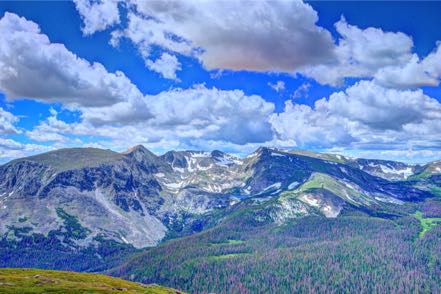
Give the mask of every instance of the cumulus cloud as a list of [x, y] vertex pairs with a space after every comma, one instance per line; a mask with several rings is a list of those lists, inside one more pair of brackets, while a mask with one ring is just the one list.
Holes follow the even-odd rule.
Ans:
[[0, 138], [0, 163], [3, 163], [9, 160], [21, 157], [28, 156], [33, 154], [45, 152], [53, 149], [53, 147], [43, 146], [45, 145], [31, 144], [27, 144], [18, 142], [12, 139], [4, 138]]
[[[416, 152], [437, 149], [441, 146], [441, 107], [438, 101], [413, 88], [425, 85], [438, 85], [441, 69], [441, 46], [423, 59], [412, 53], [413, 41], [408, 35], [371, 28], [363, 29], [350, 25], [342, 18], [335, 26], [341, 37], [335, 46], [328, 32], [316, 26], [317, 15], [309, 5], [298, 1], [254, 2], [249, 10], [238, 9], [247, 2], [178, 2], [134, 1], [127, 4], [128, 16], [127, 27], [113, 31], [111, 43], [116, 46], [121, 38], [128, 38], [137, 46], [148, 67], [170, 79], [177, 79], [176, 72], [180, 70], [179, 54], [196, 57], [208, 68], [265, 71], [299, 71], [323, 83], [339, 86], [345, 77], [374, 78], [369, 81], [361, 81], [346, 89], [319, 100], [312, 106], [287, 101], [282, 113], [275, 113], [274, 104], [257, 95], [247, 95], [241, 90], [223, 90], [198, 86], [188, 89], [171, 89], [155, 95], [144, 95], [122, 72], [110, 73], [100, 63], [92, 63], [75, 55], [60, 44], [51, 43], [46, 35], [42, 34], [37, 24], [7, 12], [0, 21], [0, 89], [10, 100], [28, 98], [49, 103], [61, 103], [65, 108], [79, 110], [80, 120], [73, 123], [64, 122], [53, 109], [50, 116], [25, 134], [35, 142], [52, 142], [52, 147], [79, 143], [81, 135], [99, 137], [96, 145], [116, 148], [139, 143], [156, 148], [180, 148], [248, 150], [259, 145], [354, 149], [359, 150], [384, 150], [401, 151], [410, 148]], [[10, 139], [1, 138], [0, 158], [14, 154], [24, 154], [49, 147], [20, 143]], [[19, 132], [15, 125], [18, 119], [12, 114], [0, 108], [0, 134]], [[104, 29], [119, 21], [92, 21], [84, 26], [85, 35]], [[154, 46], [164, 50], [157, 59], [151, 59]], [[280, 81], [269, 85], [281, 92], [286, 86]], [[305, 83], [294, 93], [305, 94], [310, 84]], [[247, 11], [239, 16], [233, 11]], [[105, 5], [100, 2], [91, 5]]]
[[127, 17], [127, 28], [116, 30], [111, 33], [111, 37], [110, 44], [115, 47], [118, 46], [121, 38], [127, 38], [137, 46], [138, 50], [145, 61], [149, 59], [152, 51], [153, 47], [163, 48], [171, 52], [175, 52], [181, 54], [191, 56], [197, 52], [191, 45], [190, 41], [180, 38], [172, 33], [165, 30], [163, 23], [152, 17], [147, 17], [129, 10]]
[[167, 79], [178, 80], [176, 74], [176, 72], [182, 70], [181, 65], [176, 56], [172, 55], [168, 53], [162, 53], [162, 54], [158, 59], [154, 60], [154, 61], [150, 59], [146, 60], [146, 63], [147, 67], [153, 71], [157, 72]]
[[[142, 138], [146, 141], [156, 141], [166, 138], [180, 138], [187, 140], [196, 139], [229, 141], [238, 144], [244, 144], [248, 142], [261, 142], [272, 138], [272, 133], [267, 118], [274, 110], [274, 105], [255, 95], [247, 96], [241, 91], [223, 91], [215, 88], [209, 89], [202, 86], [184, 90], [178, 89], [163, 92], [153, 96], [144, 96], [123, 73], [108, 73], [101, 64], [91, 63], [74, 55], [61, 44], [52, 44], [46, 35], [42, 34], [36, 24], [14, 14], [7, 13], [0, 21], [1, 40], [0, 47], [0, 62], [3, 70], [0, 77], [0, 88], [9, 99], [29, 98], [47, 102], [60, 102], [66, 108], [80, 111], [80, 122], [69, 124], [58, 119], [56, 112], [52, 110], [51, 116], [32, 130], [25, 133], [33, 140], [43, 142], [49, 141], [64, 142], [68, 141], [67, 134], [82, 135], [94, 135], [106, 137], [120, 136], [125, 139], [130, 132], [137, 138]], [[11, 125], [13, 118], [6, 113], [2, 114], [4, 129], [12, 130]]]
[[341, 36], [334, 50], [337, 58], [328, 64], [322, 64], [315, 66], [307, 66], [300, 72], [316, 80], [321, 83], [336, 86], [343, 84], [344, 78], [351, 77], [359, 77], [357, 78], [371, 77], [380, 69], [389, 66], [396, 66], [403, 65], [410, 61], [412, 57], [413, 39], [406, 34], [399, 32], [386, 32], [381, 29], [371, 27], [364, 29], [348, 24], [345, 18], [341, 18], [335, 25], [336, 30]]
[[413, 56], [406, 64], [399, 66], [390, 66], [379, 70], [374, 77], [376, 82], [386, 87], [403, 88], [415, 88], [423, 86], [438, 86], [441, 78], [441, 43], [438, 43], [436, 49], [423, 59], [421, 60], [415, 53]]
[[119, 125], [114, 122], [103, 123], [98, 127], [94, 122], [84, 118], [80, 122], [68, 123], [60, 120], [56, 112], [52, 111], [51, 116], [26, 134], [36, 141], [50, 141], [65, 145], [76, 144], [72, 139], [81, 136], [93, 136], [97, 138], [96, 143], [106, 147], [124, 149], [128, 146], [141, 143], [156, 150], [166, 151], [172, 148], [179, 149], [213, 149], [220, 148], [242, 154], [263, 145], [286, 147], [337, 149], [350, 152], [354, 150], [383, 150], [396, 151], [396, 157], [408, 149], [414, 150], [411, 158], [415, 159], [425, 150], [437, 150], [441, 144], [439, 137], [441, 130], [441, 105], [438, 101], [427, 96], [420, 90], [402, 90], [385, 88], [372, 81], [362, 81], [344, 91], [336, 92], [329, 97], [318, 100], [312, 107], [302, 104], [296, 104], [290, 100], [286, 102], [284, 111], [275, 114], [273, 104], [256, 95], [248, 96], [239, 90], [227, 91], [200, 86], [189, 89], [176, 89], [145, 97], [153, 117], [146, 120], [134, 121]]
[[361, 149], [401, 149], [409, 144], [418, 149], [437, 146], [439, 148], [441, 141], [437, 138], [441, 128], [441, 104], [436, 100], [427, 96], [420, 90], [403, 90], [384, 88], [371, 81], [362, 81], [343, 91], [332, 94], [328, 99], [324, 98], [316, 101], [313, 107], [287, 101], [283, 112], [272, 115], [270, 120], [277, 135], [281, 140], [294, 140], [300, 145], [322, 147], [326, 148], [335, 147], [357, 147]]
[[85, 35], [90, 35], [98, 31], [102, 31], [115, 24], [120, 23], [120, 16], [118, 6], [118, 0], [100, 0], [96, 1], [88, 0], [74, 0], [75, 6], [81, 17], [83, 21], [84, 25], [82, 30]]
[[426, 72], [433, 77], [435, 77], [440, 80], [441, 74], [441, 42], [438, 42], [436, 47], [434, 51], [427, 56], [422, 62], [422, 65]]
[[19, 118], [7, 111], [5, 111], [1, 106], [0, 109], [0, 135], [3, 134], [10, 134], [19, 133], [19, 131], [15, 126], [14, 124], [18, 122]]
[[351, 125], [348, 120], [340, 117], [329, 115], [304, 104], [296, 104], [289, 100], [285, 102], [285, 107], [283, 112], [273, 114], [270, 119], [273, 128], [278, 138], [282, 141], [296, 142], [293, 144], [299, 147], [312, 146], [322, 148], [337, 145], [345, 145], [357, 140], [351, 134]]
[[143, 120], [152, 117], [144, 100], [144, 96], [134, 84], [120, 71], [113, 73], [108, 72], [102, 64], [90, 62], [77, 56], [68, 50], [63, 44], [51, 43], [47, 36], [41, 33], [38, 25], [14, 14], [7, 12], [0, 21], [0, 68], [0, 90], [11, 100], [16, 99], [29, 98], [48, 103], [61, 103], [66, 107], [81, 110], [83, 116], [98, 123], [112, 121], [122, 123], [132, 120]]
[[153, 117], [145, 120], [134, 120], [117, 126], [114, 121], [100, 124], [98, 129], [95, 121], [85, 116], [81, 122], [67, 124], [57, 118], [57, 114], [53, 113], [49, 118], [27, 133], [30, 138], [39, 141], [66, 141], [64, 134], [83, 135], [91, 135], [123, 141], [128, 145], [128, 140], [133, 140], [133, 143], [153, 143], [165, 140], [171, 141], [176, 140], [189, 144], [191, 140], [229, 142], [236, 144], [242, 144], [267, 141], [272, 139], [272, 130], [267, 118], [274, 110], [274, 104], [265, 101], [262, 97], [254, 95], [248, 96], [239, 90], [227, 91], [219, 90], [215, 88], [209, 89], [203, 86], [189, 89], [177, 89], [166, 91], [154, 96], [146, 96], [145, 100], [148, 105]]
[[50, 116], [31, 131], [26, 131], [27, 137], [35, 141], [42, 142], [48, 142], [52, 141], [59, 142], [66, 142], [67, 138], [62, 133], [70, 133], [71, 127], [65, 122], [57, 119], [58, 112], [54, 109], [50, 107]]
[[150, 123], [156, 128], [175, 128], [184, 134], [189, 133], [196, 138], [201, 137], [208, 139], [220, 140], [233, 142], [239, 144], [244, 144], [248, 142], [263, 142], [272, 138], [271, 127], [267, 121], [267, 117], [274, 111], [274, 107], [273, 103], [267, 102], [261, 97], [256, 95], [246, 96], [244, 92], [239, 90], [227, 91], [214, 88], [211, 89], [201, 86], [191, 89], [182, 90], [180, 89], [160, 93], [159, 95], [149, 97], [153, 115], [156, 114], [155, 119]]
[[129, 39], [137, 46], [144, 57], [148, 56], [153, 45], [176, 53], [195, 56], [209, 69], [220, 69], [266, 71], [278, 71], [291, 72], [298, 67], [308, 64], [317, 64], [325, 61], [332, 56], [333, 41], [330, 33], [317, 25], [318, 16], [311, 6], [297, 0], [281, 1], [148, 1], [130, 1], [127, 28], [114, 32], [111, 43], [117, 45], [120, 38], [125, 37]]
[[[148, 68], [159, 73], [166, 78], [176, 80], [176, 71], [181, 69], [176, 54], [180, 54], [197, 58], [208, 70], [246, 70], [250, 71], [300, 73], [321, 83], [333, 86], [342, 86], [346, 78], [374, 78], [381, 86], [397, 88], [414, 88], [422, 86], [438, 86], [441, 73], [441, 55], [439, 48], [422, 60], [412, 52], [413, 42], [411, 37], [401, 32], [388, 32], [378, 28], [369, 27], [363, 29], [348, 23], [344, 17], [334, 24], [337, 32], [340, 36], [336, 42], [332, 38], [330, 32], [316, 25], [319, 16], [310, 5], [299, 0], [277, 1], [203, 1], [154, 1], [132, 0], [120, 5], [127, 13], [127, 26], [112, 31], [110, 43], [117, 47], [121, 38], [127, 38], [137, 47]], [[88, 33], [101, 30], [119, 22], [118, 4], [114, 1], [91, 4], [88, 0], [78, 0], [77, 7], [84, 21], [84, 29], [91, 27]], [[163, 56], [153, 61], [151, 57], [153, 49], [164, 50]], [[102, 25], [90, 25], [97, 23]]]
[[342, 92], [332, 94], [328, 100], [319, 100], [315, 102], [316, 107], [319, 111], [332, 113], [351, 120], [359, 122], [374, 129], [385, 130], [401, 130], [406, 125], [412, 123], [419, 123], [426, 119], [441, 119], [441, 106], [438, 101], [425, 95], [422, 90], [411, 91], [409, 90], [400, 91], [395, 89], [384, 88], [368, 81], [362, 81]]
[[68, 50], [63, 44], [51, 43], [47, 36], [41, 33], [37, 24], [15, 14], [6, 12], [0, 20], [0, 76], [0, 89], [8, 99], [25, 98], [31, 98], [46, 102], [56, 102], [79, 107], [98, 107], [107, 106], [122, 102], [134, 97], [142, 97], [141, 91], [121, 72], [109, 73], [101, 63], [91, 63], [77, 56]]

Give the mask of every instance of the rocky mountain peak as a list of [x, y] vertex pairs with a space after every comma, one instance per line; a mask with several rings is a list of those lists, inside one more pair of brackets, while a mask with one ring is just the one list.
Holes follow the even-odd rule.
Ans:
[[127, 151], [123, 152], [124, 155], [138, 159], [138, 161], [145, 160], [157, 160], [158, 158], [159, 157], [142, 145], [137, 145], [128, 149]]
[[126, 154], [141, 153], [152, 153], [147, 148], [140, 144], [138, 145], [136, 145], [130, 148], [124, 152], [122, 153], [128, 155]]
[[225, 157], [226, 153], [223, 152], [218, 150], [214, 150], [211, 152], [211, 156], [214, 157]]

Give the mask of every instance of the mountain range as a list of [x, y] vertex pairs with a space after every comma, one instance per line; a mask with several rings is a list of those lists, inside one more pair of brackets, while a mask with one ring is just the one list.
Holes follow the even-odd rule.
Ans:
[[[112, 274], [149, 283], [155, 282], [190, 291], [207, 291], [199, 284], [186, 284], [181, 281], [164, 279], [161, 275], [140, 271], [140, 260], [145, 260], [145, 264], [164, 263], [176, 246], [183, 246], [182, 252], [192, 252], [196, 244], [219, 244], [214, 255], [212, 245], [201, 248], [198, 254], [206, 253], [207, 261], [213, 256], [222, 256], [218, 260], [227, 262], [241, 254], [251, 254], [261, 251], [260, 241], [245, 249], [245, 239], [270, 235], [261, 228], [283, 231], [294, 225], [297, 230], [308, 228], [313, 231], [319, 227], [336, 225], [332, 230], [350, 230], [340, 223], [350, 219], [352, 226], [360, 222], [384, 226], [384, 222], [377, 224], [379, 219], [402, 226], [399, 220], [412, 220], [418, 223], [415, 213], [422, 211], [421, 226], [424, 231], [423, 219], [434, 218], [434, 222], [424, 233], [435, 235], [441, 206], [437, 200], [441, 194], [441, 160], [422, 165], [413, 165], [391, 161], [351, 158], [339, 155], [317, 153], [300, 150], [285, 150], [263, 147], [242, 158], [219, 151], [171, 151], [159, 156], [139, 145], [121, 153], [95, 148], [78, 148], [62, 149], [15, 160], [0, 166], [0, 265], [90, 271], [107, 271]], [[230, 287], [220, 286], [212, 291], [229, 292]], [[214, 231], [225, 239], [212, 241]], [[181, 257], [180, 262], [189, 262], [187, 257]], [[284, 242], [293, 242], [284, 235]], [[267, 251], [275, 249], [268, 245]], [[202, 243], [208, 237], [210, 242]]]

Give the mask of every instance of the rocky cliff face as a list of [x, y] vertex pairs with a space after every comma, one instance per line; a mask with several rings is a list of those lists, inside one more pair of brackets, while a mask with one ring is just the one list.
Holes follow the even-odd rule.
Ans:
[[[104, 238], [132, 245], [138, 248], [155, 245], [168, 235], [184, 230], [202, 230], [201, 218], [220, 212], [247, 198], [260, 203], [273, 199], [270, 215], [274, 221], [281, 222], [289, 218], [313, 214], [320, 214], [327, 217], [337, 217], [342, 209], [348, 205], [365, 209], [383, 209], [385, 205], [400, 205], [401, 201], [414, 200], [424, 197], [427, 192], [402, 181], [413, 173], [414, 168], [403, 164], [346, 159], [328, 155], [309, 154], [261, 148], [246, 158], [238, 158], [222, 152], [172, 151], [158, 157], [142, 146], [136, 146], [123, 153], [91, 148], [63, 149], [31, 157], [15, 160], [0, 167], [0, 233], [7, 241], [28, 234], [54, 235], [64, 244], [79, 246], [93, 245]], [[392, 169], [398, 172], [399, 177], [388, 178]], [[436, 172], [436, 167], [429, 170]]]
[[[45, 156], [29, 158], [12, 162], [0, 168], [0, 176], [3, 180], [0, 186], [2, 208], [0, 212], [1, 223], [0, 228], [4, 234], [12, 226], [31, 228], [33, 232], [46, 234], [63, 226], [64, 220], [56, 210], [60, 208], [68, 215], [75, 216], [82, 227], [86, 228], [91, 232], [82, 240], [78, 240], [79, 243], [90, 243], [96, 236], [101, 235], [139, 247], [154, 245], [165, 236], [166, 228], [154, 213], [156, 207], [163, 201], [160, 194], [162, 188], [152, 175], [163, 167], [148, 158], [149, 154], [143, 154], [143, 150], [135, 150], [125, 155], [93, 149], [71, 150], [58, 150]], [[88, 160], [78, 164], [78, 151]], [[60, 160], [74, 163], [73, 168], [67, 164], [61, 165]], [[107, 157], [107, 160], [98, 160], [99, 156]]]

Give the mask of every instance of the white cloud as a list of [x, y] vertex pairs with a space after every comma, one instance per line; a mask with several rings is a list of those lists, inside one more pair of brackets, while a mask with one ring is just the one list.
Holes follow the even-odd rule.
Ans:
[[[403, 89], [424, 86], [438, 86], [441, 75], [441, 50], [437, 50], [422, 60], [412, 52], [413, 42], [411, 37], [401, 32], [387, 32], [379, 28], [368, 27], [363, 29], [349, 24], [343, 16], [335, 25], [336, 30], [340, 37], [335, 44], [329, 31], [316, 25], [319, 16], [310, 5], [299, 0], [275, 1], [181, 1], [177, 0], [157, 1], [129, 0], [123, 5], [127, 15], [128, 22], [126, 27], [113, 31], [110, 43], [116, 47], [122, 37], [132, 41], [142, 55], [147, 67], [170, 79], [176, 79], [176, 71], [181, 68], [176, 56], [166, 52], [195, 57], [209, 70], [246, 70], [253, 71], [299, 73], [314, 79], [320, 83], [335, 86], [342, 86], [346, 78], [373, 78], [383, 86]], [[92, 27], [89, 33], [106, 28], [119, 21], [118, 5], [115, 0], [105, 4], [110, 7], [105, 9], [103, 1], [93, 5], [87, 0], [81, 0], [77, 5], [85, 23], [85, 28]], [[154, 61], [151, 57], [152, 50], [158, 48], [165, 51], [164, 55]], [[90, 11], [84, 8], [91, 7]], [[102, 25], [90, 25], [97, 23]]]
[[172, 149], [222, 149], [241, 154], [246, 153], [262, 145], [286, 147], [338, 149], [349, 155], [356, 150], [368, 152], [376, 150], [396, 152], [396, 160], [406, 150], [413, 150], [412, 155], [407, 155], [408, 161], [431, 157], [426, 151], [439, 149], [441, 145], [439, 134], [441, 130], [441, 104], [420, 91], [389, 89], [382, 87], [371, 81], [362, 81], [344, 91], [334, 93], [330, 97], [318, 100], [313, 107], [287, 101], [283, 112], [274, 114], [274, 105], [257, 96], [247, 96], [241, 90], [226, 91], [200, 86], [190, 89], [175, 89], [144, 98], [153, 117], [149, 119], [128, 122], [124, 124], [115, 124], [115, 122], [101, 122], [98, 128], [95, 123], [83, 117], [82, 121], [75, 123], [66, 123], [58, 118], [56, 111], [51, 111], [51, 116], [26, 134], [35, 141], [51, 141], [63, 146], [77, 145], [79, 136], [94, 136], [99, 146], [121, 150], [133, 145], [141, 143], [160, 152]]
[[75, 5], [84, 23], [82, 30], [85, 35], [90, 35], [96, 32], [104, 30], [113, 25], [120, 23], [120, 18], [118, 6], [118, 0], [100, 0], [96, 1], [88, 0], [74, 0]]
[[176, 57], [176, 56], [172, 55], [168, 53], [162, 53], [162, 54], [159, 58], [154, 61], [150, 59], [146, 60], [146, 64], [148, 68], [152, 70], [161, 74], [164, 78], [168, 79], [177, 80], [176, 71], [180, 71], [182, 69], [180, 63]]
[[47, 147], [34, 144], [27, 144], [21, 143], [7, 137], [8, 135], [15, 134], [19, 134], [23, 132], [14, 125], [19, 122], [19, 117], [18, 117], [12, 113], [7, 111], [0, 107], [0, 164], [14, 158], [26, 156], [33, 153], [40, 152], [44, 151], [48, 149]]
[[128, 101], [120, 102], [109, 106], [101, 107], [97, 107], [81, 108], [82, 113], [81, 117], [97, 126], [103, 125], [108, 123], [112, 123], [117, 125], [121, 125], [133, 123], [148, 120], [152, 118], [153, 116], [150, 111], [147, 102], [143, 96], [139, 97], [135, 96], [136, 97], [127, 97], [130, 99]]
[[303, 82], [293, 93], [292, 96], [293, 99], [297, 99], [303, 97], [308, 97], [308, 92], [311, 86], [311, 84], [307, 82]]
[[264, 142], [272, 139], [272, 130], [267, 118], [274, 110], [274, 104], [265, 101], [262, 97], [254, 95], [248, 96], [239, 90], [227, 91], [219, 90], [215, 88], [209, 89], [203, 86], [189, 89], [177, 89], [163, 92], [153, 96], [146, 96], [144, 100], [153, 117], [148, 119], [127, 121], [123, 124], [118, 124], [113, 121], [101, 121], [97, 124], [95, 120], [90, 118], [90, 112], [83, 116], [81, 122], [69, 124], [58, 119], [55, 112], [47, 119], [26, 134], [31, 138], [38, 141], [56, 141], [63, 142], [67, 140], [65, 135], [70, 134], [77, 136], [97, 136], [114, 140], [129, 145], [139, 143], [152, 144], [166, 141], [175, 143], [177, 140], [182, 145], [190, 145], [192, 140], [207, 141], [230, 142], [237, 145], [259, 142]]
[[261, 97], [256, 95], [247, 96], [241, 90], [226, 91], [215, 89], [217, 88], [209, 89], [202, 87], [184, 90], [179, 89], [161, 93], [158, 95], [149, 97], [152, 113], [155, 114], [155, 119], [150, 123], [156, 128], [175, 128], [177, 132], [176, 136], [188, 134], [192, 137], [228, 141], [240, 144], [244, 144], [248, 142], [261, 142], [270, 139], [272, 136], [270, 126], [266, 119], [274, 110], [274, 104], [267, 102]]
[[11, 139], [5, 138], [0, 138], [0, 163], [6, 162], [6, 161], [17, 158], [27, 156], [38, 153], [40, 153], [51, 150], [53, 148], [51, 147], [35, 144], [29, 144], [21, 143]]
[[268, 85], [275, 91], [279, 93], [280, 92], [284, 91], [285, 89], [285, 83], [282, 81], [278, 81], [274, 83], [269, 82]]
[[66, 137], [60, 134], [56, 133], [45, 133], [40, 130], [44, 129], [43, 127], [39, 127], [35, 130], [26, 132], [26, 135], [31, 139], [35, 141], [42, 142], [55, 142], [53, 141], [60, 142], [64, 142], [67, 140]]
[[[121, 37], [129, 38], [139, 49], [145, 59], [149, 56], [152, 46], [156, 46], [176, 53], [195, 56], [209, 69], [222, 69], [264, 71], [278, 71], [291, 72], [302, 65], [322, 63], [332, 56], [333, 41], [329, 32], [316, 25], [318, 18], [317, 14], [310, 5], [297, 0], [282, 1], [143, 1], [130, 1], [128, 17], [129, 22], [126, 29], [114, 31], [111, 43], [117, 45]], [[136, 13], [132, 9], [136, 9]]]
[[368, 81], [362, 81], [342, 92], [332, 94], [328, 100], [318, 100], [315, 104], [317, 109], [324, 112], [326, 111], [361, 123], [374, 129], [383, 130], [401, 130], [406, 124], [422, 122], [425, 119], [441, 119], [441, 106], [438, 101], [425, 95], [422, 90], [411, 91], [406, 89], [402, 91], [384, 88]]
[[62, 143], [67, 141], [67, 138], [63, 134], [71, 131], [71, 126], [63, 121], [57, 119], [58, 114], [56, 110], [50, 107], [50, 116], [44, 121], [37, 125], [34, 129], [30, 131], [26, 131], [27, 137], [35, 141], [42, 142], [48, 142], [53, 141]]
[[10, 134], [19, 133], [19, 130], [13, 125], [19, 121], [19, 118], [7, 111], [5, 111], [1, 106], [0, 109], [0, 135], [3, 134]]
[[291, 141], [295, 142], [295, 146], [302, 147], [308, 146], [323, 147], [328, 147], [333, 145], [348, 144], [356, 140], [351, 135], [349, 122], [343, 118], [326, 114], [303, 104], [294, 104], [291, 100], [285, 101], [285, 107], [283, 112], [273, 114], [270, 119], [273, 128], [278, 138], [282, 141]]
[[83, 116], [96, 123], [112, 121], [122, 123], [133, 120], [144, 120], [152, 117], [144, 100], [144, 96], [134, 84], [121, 72], [109, 73], [101, 63], [91, 63], [84, 59], [80, 58], [68, 50], [63, 44], [51, 43], [46, 35], [42, 34], [37, 24], [11, 13], [6, 13], [0, 21], [0, 72], [0, 89], [9, 100], [28, 98], [50, 103], [61, 103], [66, 107], [81, 110]]
[[294, 140], [299, 146], [334, 147], [349, 147], [361, 149], [397, 149], [408, 148], [409, 144], [416, 149], [433, 148], [440, 148], [441, 142], [438, 135], [441, 131], [441, 104], [436, 100], [427, 96], [420, 90], [415, 91], [391, 89], [384, 88], [371, 81], [362, 81], [344, 91], [332, 94], [328, 99], [324, 98], [316, 101], [314, 107], [300, 104], [295, 104], [290, 101], [286, 102], [285, 109], [282, 113], [272, 115], [270, 120], [279, 140]]
[[8, 99], [25, 98], [31, 98], [46, 102], [60, 102], [64, 104], [79, 107], [97, 107], [108, 106], [125, 101], [134, 97], [142, 97], [141, 93], [122, 72], [109, 73], [101, 63], [91, 63], [77, 56], [71, 52], [62, 44], [50, 42], [47, 36], [41, 33], [38, 25], [14, 14], [6, 12], [0, 20], [0, 76], [0, 89]]
[[438, 42], [436, 47], [434, 51], [429, 54], [422, 62], [422, 65], [426, 72], [433, 77], [437, 78], [439, 80], [441, 76], [441, 42]]
[[422, 60], [421, 61], [415, 53], [409, 62], [403, 65], [386, 67], [378, 71], [375, 77], [375, 81], [384, 86], [398, 88], [415, 88], [423, 86], [439, 86], [441, 75], [441, 43], [438, 43], [436, 49]]
[[[122, 72], [110, 73], [100, 63], [91, 63], [73, 54], [61, 44], [51, 43], [46, 35], [42, 34], [37, 24], [7, 12], [0, 22], [0, 90], [10, 99], [29, 98], [50, 103], [61, 103], [65, 108], [78, 110], [81, 114], [79, 122], [68, 123], [60, 119], [55, 111], [51, 110], [51, 116], [26, 133], [29, 138], [38, 142], [52, 142], [53, 147], [79, 144], [79, 136], [92, 136], [103, 138], [95, 144], [116, 148], [141, 143], [154, 148], [184, 148], [211, 149], [223, 147], [240, 152], [261, 145], [332, 148], [350, 148], [361, 150], [389, 150], [402, 152], [410, 148], [416, 152], [439, 149], [441, 145], [441, 107], [438, 101], [427, 96], [420, 90], [404, 90], [425, 85], [437, 85], [441, 74], [441, 46], [423, 59], [412, 53], [413, 39], [401, 33], [392, 33], [373, 28], [361, 29], [350, 25], [343, 19], [335, 25], [342, 38], [334, 50], [329, 33], [316, 26], [317, 15], [310, 6], [297, 1], [276, 2], [260, 1], [239, 18], [231, 8], [239, 8], [244, 2], [194, 2], [172, 2], [143, 2], [136, 6], [128, 6], [128, 28], [113, 32], [112, 42], [116, 45], [120, 38], [127, 37], [137, 45], [147, 65], [167, 78], [176, 79], [176, 72], [182, 68], [175, 54], [182, 54], [199, 58], [207, 68], [266, 71], [293, 71], [301, 66], [303, 72], [323, 83], [337, 85], [346, 77], [374, 77], [373, 81], [361, 81], [345, 90], [319, 100], [312, 107], [287, 101], [283, 112], [274, 114], [274, 105], [257, 95], [247, 95], [239, 90], [227, 91], [200, 86], [189, 89], [173, 89], [154, 95], [144, 95]], [[0, 157], [29, 153], [49, 147], [21, 143], [8, 139], [1, 138], [0, 146], [7, 151], [0, 151]], [[0, 134], [19, 132], [15, 125], [17, 118], [12, 114], [0, 108]], [[166, 50], [157, 60], [151, 60], [151, 49], [156, 46]], [[271, 86], [280, 92], [286, 87], [280, 80]], [[306, 82], [294, 93], [306, 93], [309, 86]], [[112, 25], [103, 21], [95, 30]], [[325, 50], [323, 55], [315, 49]], [[199, 22], [208, 24], [200, 27]]]
[[274, 105], [255, 95], [247, 96], [241, 91], [224, 91], [216, 89], [208, 89], [202, 86], [185, 90], [178, 89], [164, 92], [153, 96], [144, 96], [123, 73], [109, 74], [101, 64], [92, 64], [74, 55], [61, 44], [53, 44], [39, 30], [38, 25], [7, 12], [0, 22], [1, 39], [5, 42], [0, 42], [0, 62], [5, 69], [0, 76], [0, 89], [5, 92], [9, 99], [25, 97], [47, 102], [58, 102], [68, 109], [79, 110], [81, 122], [68, 124], [58, 119], [56, 111], [52, 110], [50, 117], [35, 128], [27, 132], [28, 137], [36, 141], [68, 142], [67, 134], [82, 135], [94, 135], [113, 138], [117, 137], [126, 140], [128, 134], [148, 142], [155, 142], [162, 139], [179, 138], [186, 140], [196, 139], [229, 141], [238, 144], [244, 144], [248, 142], [261, 142], [272, 138], [272, 131], [267, 119], [274, 109]]
[[114, 46], [118, 46], [121, 38], [125, 37], [132, 41], [137, 46], [140, 53], [144, 60], [148, 60], [151, 54], [152, 46], [155, 46], [166, 49], [170, 51], [186, 55], [192, 55], [195, 51], [189, 41], [178, 38], [170, 32], [165, 31], [164, 24], [151, 17], [148, 18], [136, 13], [129, 11], [127, 15], [128, 22], [126, 28], [121, 30], [116, 30], [111, 33], [111, 37], [110, 44]]
[[348, 24], [346, 20], [343, 18], [335, 24], [337, 31], [341, 36], [335, 49], [336, 60], [330, 60], [330, 64], [323, 64], [315, 66], [308, 66], [299, 71], [321, 83], [336, 86], [343, 84], [344, 78], [351, 77], [372, 77], [379, 70], [388, 66], [398, 66], [403, 65], [410, 61], [412, 57], [413, 39], [406, 34], [399, 32], [386, 32], [381, 29], [371, 27], [364, 29]]
[[405, 89], [410, 88], [425, 86], [437, 86], [439, 82], [437, 79], [429, 75], [427, 71], [425, 71], [419, 60], [418, 56], [414, 55], [410, 61], [406, 64], [402, 66], [392, 66], [383, 68], [378, 71], [375, 75], [375, 81], [381, 85], [386, 87], [399, 88]]

